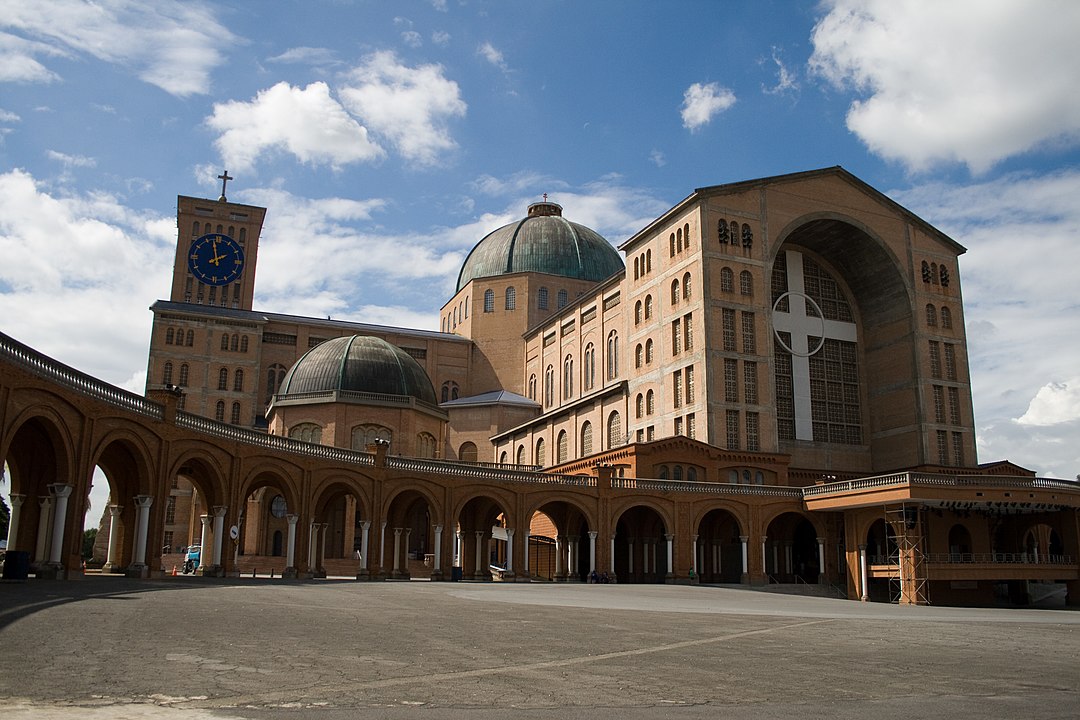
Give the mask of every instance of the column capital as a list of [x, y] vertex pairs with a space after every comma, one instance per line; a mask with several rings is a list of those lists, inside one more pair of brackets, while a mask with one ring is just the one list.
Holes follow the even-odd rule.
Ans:
[[25, 500], [27, 496], [25, 494], [21, 494], [11, 493], [9, 496], [10, 501], [13, 508], [16, 507], [21, 506]]
[[64, 483], [55, 483], [49, 485], [48, 488], [52, 495], [57, 498], [66, 498], [70, 496], [74, 488], [72, 485]]
[[212, 509], [215, 518], [223, 518], [228, 510], [227, 506], [214, 506]]
[[748, 542], [749, 538], [749, 536], [741, 535], [743, 536], [739, 536], [740, 542], [744, 543]]
[[441, 534], [443, 530], [443, 525], [439, 524], [441, 525], [435, 525], [434, 528], [434, 532], [437, 533]]
[[665, 539], [670, 542], [674, 539], [675, 535], [666, 533], [664, 536]]
[[514, 536], [515, 532], [515, 528], [505, 528], [505, 531], [508, 537], [508, 538], [512, 538]]
[[201, 515], [200, 520], [204, 527], [208, 527], [210, 523], [210, 516], [206, 515]]
[[591, 539], [595, 540], [598, 535], [598, 531], [592, 530], [591, 530], [587, 533], [590, 538]]
[[370, 526], [372, 521], [368, 520], [362, 520], [360, 523], [361, 528], [366, 531]]
[[819, 537], [816, 538], [818, 544], [822, 546], [825, 542], [825, 538]]
[[114, 517], [121, 515], [123, 506], [119, 505], [108, 505], [107, 509], [111, 516]]
[[862, 544], [860, 544], [857, 546], [860, 551], [865, 551], [867, 547], [868, 546], [864, 543]]
[[299, 515], [293, 514], [287, 514], [286, 517], [287, 521], [290, 526], [295, 526], [299, 519]]
[[133, 498], [135, 506], [141, 508], [148, 508], [152, 506], [153, 502], [153, 496], [145, 495], [138, 495]]

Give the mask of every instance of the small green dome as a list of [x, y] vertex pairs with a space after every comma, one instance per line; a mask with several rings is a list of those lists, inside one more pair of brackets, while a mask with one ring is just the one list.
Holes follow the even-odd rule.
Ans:
[[412, 397], [434, 405], [437, 401], [431, 381], [418, 362], [401, 349], [382, 339], [369, 336], [350, 336], [332, 339], [322, 343], [304, 354], [287, 373], [278, 392], [280, 396], [337, 391], [348, 391]]
[[561, 206], [550, 201], [529, 205], [527, 217], [497, 229], [486, 236], [475, 246], [466, 259], [460, 272], [457, 285], [458, 292], [472, 279], [522, 272], [536, 272], [597, 282], [607, 279], [624, 268], [619, 254], [606, 239], [591, 229], [563, 218]]

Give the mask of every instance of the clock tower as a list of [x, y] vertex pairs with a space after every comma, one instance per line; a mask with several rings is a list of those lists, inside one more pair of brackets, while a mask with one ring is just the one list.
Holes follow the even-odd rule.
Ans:
[[228, 175], [224, 172], [222, 194], [217, 201], [178, 195], [177, 204], [178, 237], [170, 301], [243, 310], [252, 310], [255, 273], [259, 239], [265, 215], [265, 208], [228, 202], [224, 193]]

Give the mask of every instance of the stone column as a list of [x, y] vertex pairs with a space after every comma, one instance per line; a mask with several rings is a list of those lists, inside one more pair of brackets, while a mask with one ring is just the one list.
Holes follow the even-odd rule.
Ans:
[[616, 533], [613, 532], [610, 541], [610, 580], [615, 581], [616, 564], [615, 554], [615, 547]]
[[368, 563], [369, 533], [371, 521], [366, 520], [360, 522], [361, 528], [361, 561], [357, 577], [369, 577]]
[[402, 528], [396, 527], [392, 530], [394, 531], [393, 552], [393, 565], [391, 573], [391, 577], [398, 577], [400, 574], [400, 549]]
[[819, 537], [817, 538], [818, 548], [819, 570], [818, 584], [826, 584], [825, 548], [825, 539]]
[[52, 511], [53, 501], [51, 497], [42, 497], [39, 501], [39, 505], [40, 511], [39, 515], [38, 530], [34, 560], [39, 563], [44, 563], [48, 557], [49, 539], [50, 535], [49, 530], [52, 524]]
[[55, 499], [55, 504], [53, 512], [52, 542], [50, 547], [49, 560], [50, 564], [62, 568], [62, 562], [64, 546], [64, 538], [66, 522], [66, 511], [68, 499], [74, 489], [72, 485], [58, 483], [48, 486]]
[[487, 564], [484, 560], [483, 541], [485, 533], [482, 530], [474, 531], [476, 539], [474, 579], [483, 579], [485, 571], [490, 578], [490, 571], [487, 570]]
[[316, 571], [316, 553], [319, 524], [313, 520], [309, 526], [309, 542], [307, 563], [309, 572], [313, 578]]
[[628, 572], [631, 576], [634, 572], [634, 562], [635, 538], [628, 538], [627, 542], [628, 552]]
[[692, 563], [691, 568], [695, 576], [699, 575], [698, 550], [698, 535], [696, 534], [692, 536]]
[[453, 567], [463, 568], [463, 536], [460, 528], [455, 528], [454, 533], [453, 563]]
[[741, 583], [749, 583], [748, 562], [748, 536], [740, 536], [741, 548], [741, 562], [742, 568]]
[[380, 533], [380, 545], [379, 568], [380, 575], [384, 577], [386, 576], [385, 569], [385, 544], [387, 521], [383, 520], [381, 524]]
[[515, 532], [515, 528], [506, 528], [505, 531], [507, 536], [506, 565], [505, 564], [507, 576], [513, 576], [513, 562], [514, 544], [513, 540]]
[[557, 535], [555, 539], [555, 567], [554, 580], [560, 580], [563, 576], [562, 563], [563, 565], [563, 536]]
[[213, 509], [214, 523], [213, 530], [214, 534], [213, 553], [213, 565], [216, 569], [221, 567], [222, 549], [224, 530], [224, 518], [227, 510], [227, 506], [215, 506]]
[[106, 561], [102, 569], [103, 572], [112, 572], [116, 564], [120, 540], [118, 523], [122, 512], [122, 506], [116, 505], [110, 505], [107, 509], [110, 515], [108, 532], [109, 536], [107, 546], [107, 556]]
[[763, 536], [761, 544], [762, 558], [762, 569], [765, 583], [768, 584], [767, 559], [767, 536]]
[[153, 496], [143, 495], [134, 496], [134, 503], [137, 510], [135, 533], [135, 543], [133, 565], [138, 568], [146, 567], [146, 557], [147, 539], [149, 527], [149, 515], [153, 500]]
[[299, 516], [294, 514], [288, 514], [286, 517], [288, 524], [287, 554], [286, 567], [282, 577], [296, 578], [297, 573], [295, 560], [296, 538], [296, 528]]
[[667, 572], [666, 577], [670, 579], [675, 577], [673, 562], [673, 544], [674, 534], [665, 534], [666, 544], [666, 552]]
[[443, 525], [436, 525], [434, 528], [434, 553], [432, 575], [433, 576], [437, 573], [441, 575], [441, 554]]
[[18, 531], [22, 505], [26, 497], [25, 495], [12, 493], [9, 497], [11, 506], [7, 539], [7, 550], [16, 550]]
[[866, 545], [861, 543], [858, 547], [859, 554], [860, 574], [860, 599], [864, 602], [869, 601], [868, 590], [868, 572], [866, 552]]
[[316, 563], [320, 572], [319, 577], [326, 577], [324, 564], [325, 556], [325, 546], [329, 532], [329, 523], [320, 523], [320, 541], [316, 551]]
[[207, 545], [209, 539], [210, 529], [210, 515], [203, 515], [199, 517], [201, 522], [200, 550], [199, 565], [198, 569], [200, 572], [207, 567], [208, 550]]
[[405, 534], [404, 538], [403, 557], [401, 572], [402, 577], [407, 579], [411, 577], [411, 573], [409, 564], [410, 560], [409, 554], [411, 545], [410, 544], [410, 540], [412, 528], [404, 528]]
[[568, 580], [577, 576], [577, 572], [578, 558], [577, 554], [578, 544], [578, 536], [567, 536], [567, 561], [566, 574]]
[[785, 557], [785, 572], [789, 575], [793, 574], [794, 570], [793, 565], [793, 553], [792, 542], [787, 541], [784, 543]]
[[590, 575], [596, 571], [596, 540], [598, 533], [597, 531], [588, 531], [589, 541], [589, 571]]
[[529, 558], [530, 544], [531, 533], [527, 528], [523, 537], [524, 561], [524, 573], [526, 577], [531, 577], [530, 556]]

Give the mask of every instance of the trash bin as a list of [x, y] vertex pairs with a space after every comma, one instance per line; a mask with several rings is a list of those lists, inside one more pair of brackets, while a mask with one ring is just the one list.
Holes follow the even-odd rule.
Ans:
[[2, 578], [6, 580], [24, 580], [28, 579], [30, 567], [30, 553], [27, 551], [16, 551], [10, 550], [6, 552]]
[[463, 572], [462, 568], [454, 565], [451, 569], [451, 581], [456, 582], [461, 581], [463, 577]]

